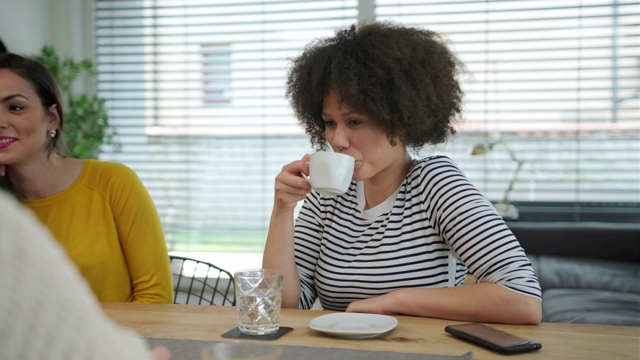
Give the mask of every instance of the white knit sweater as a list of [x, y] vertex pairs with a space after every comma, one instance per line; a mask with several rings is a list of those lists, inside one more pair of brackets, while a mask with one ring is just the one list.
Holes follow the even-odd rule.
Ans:
[[25, 209], [5, 193], [0, 193], [0, 360], [58, 359], [62, 360], [113, 359], [151, 359], [145, 342], [130, 331], [122, 329], [105, 315], [88, 287], [70, 260], [44, 227]]

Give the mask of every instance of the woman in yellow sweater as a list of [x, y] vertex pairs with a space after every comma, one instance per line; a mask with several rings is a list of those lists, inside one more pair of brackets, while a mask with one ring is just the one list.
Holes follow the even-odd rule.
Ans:
[[83, 160], [63, 156], [60, 146], [63, 127], [63, 114], [59, 92], [53, 77], [44, 66], [33, 60], [7, 53], [0, 55], [0, 186], [8, 189], [45, 224], [64, 248], [92, 289], [99, 301], [172, 303], [173, 297], [171, 273], [163, 230], [157, 211], [151, 198], [141, 181], [131, 169], [121, 164], [94, 160]]

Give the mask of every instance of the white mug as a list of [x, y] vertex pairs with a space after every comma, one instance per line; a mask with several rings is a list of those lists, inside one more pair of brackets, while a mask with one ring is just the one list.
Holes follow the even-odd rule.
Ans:
[[352, 179], [353, 175], [355, 159], [351, 156], [340, 153], [330, 152], [316, 152], [311, 155], [309, 166], [309, 175], [307, 178], [314, 190], [324, 195], [335, 196], [346, 192]]

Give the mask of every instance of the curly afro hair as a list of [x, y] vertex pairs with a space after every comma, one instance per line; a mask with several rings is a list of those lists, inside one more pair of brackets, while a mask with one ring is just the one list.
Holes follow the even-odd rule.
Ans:
[[322, 117], [323, 99], [330, 90], [337, 92], [341, 102], [355, 111], [367, 116], [384, 132], [392, 145], [396, 146], [396, 138], [405, 146], [417, 149], [428, 143], [434, 145], [446, 141], [449, 136], [455, 134], [455, 125], [461, 118], [463, 93], [457, 77], [467, 72], [465, 67], [448, 48], [441, 36], [432, 31], [398, 25], [390, 22], [373, 22], [335, 31], [335, 36], [316, 40], [309, 43], [300, 56], [292, 60], [288, 74], [286, 95], [300, 123], [311, 138], [312, 146], [322, 149], [326, 146], [325, 127]]

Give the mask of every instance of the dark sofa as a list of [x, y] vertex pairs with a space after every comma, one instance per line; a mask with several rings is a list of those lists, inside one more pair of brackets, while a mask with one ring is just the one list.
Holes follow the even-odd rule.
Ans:
[[507, 223], [525, 250], [531, 260], [543, 291], [543, 322], [566, 322], [640, 326], [640, 224], [631, 224], [588, 222], [523, 222], [513, 221]]

